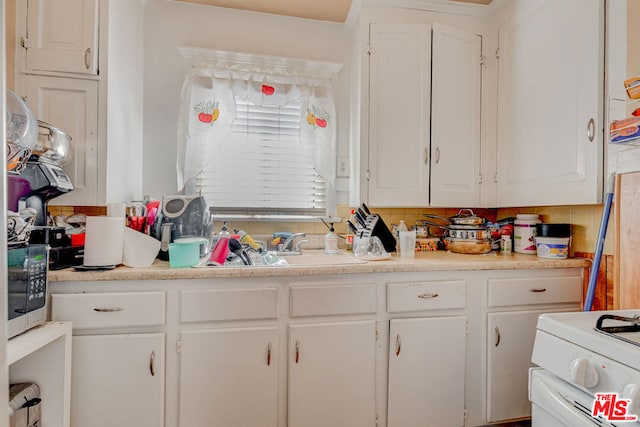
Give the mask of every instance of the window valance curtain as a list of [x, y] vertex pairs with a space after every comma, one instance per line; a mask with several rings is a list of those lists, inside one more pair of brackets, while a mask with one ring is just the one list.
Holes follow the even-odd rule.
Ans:
[[182, 193], [191, 194], [195, 192], [194, 180], [203, 170], [208, 159], [224, 146], [236, 117], [236, 99], [248, 101], [257, 106], [273, 106], [284, 107], [293, 102], [300, 103], [300, 144], [305, 158], [322, 178], [333, 184], [336, 173], [336, 118], [332, 82], [329, 78], [301, 72], [293, 67], [265, 65], [250, 65], [228, 61], [218, 61], [212, 64], [194, 66], [187, 74], [182, 87], [181, 106], [178, 128], [178, 151], [177, 155], [178, 187]]

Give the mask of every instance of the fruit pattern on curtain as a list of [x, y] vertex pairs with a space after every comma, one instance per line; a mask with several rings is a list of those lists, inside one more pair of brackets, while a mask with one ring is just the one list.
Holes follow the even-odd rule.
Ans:
[[195, 179], [203, 170], [208, 159], [223, 147], [236, 117], [235, 96], [250, 101], [255, 105], [284, 106], [295, 101], [302, 104], [300, 119], [300, 144], [305, 158], [322, 178], [333, 185], [336, 173], [336, 117], [331, 80], [326, 80], [267, 73], [254, 70], [243, 72], [205, 68], [193, 68], [186, 76], [182, 88], [180, 116], [178, 126], [177, 167], [179, 192], [187, 194], [195, 194]]

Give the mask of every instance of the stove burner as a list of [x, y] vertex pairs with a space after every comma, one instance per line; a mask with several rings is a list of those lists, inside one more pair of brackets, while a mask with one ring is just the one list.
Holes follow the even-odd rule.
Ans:
[[[640, 342], [638, 342], [617, 334], [622, 333], [627, 333], [640, 332], [640, 316], [628, 317], [607, 314], [599, 317], [596, 323], [595, 330], [601, 333], [634, 345], [640, 346]], [[603, 326], [604, 320], [612, 320], [629, 323], [625, 325]]]

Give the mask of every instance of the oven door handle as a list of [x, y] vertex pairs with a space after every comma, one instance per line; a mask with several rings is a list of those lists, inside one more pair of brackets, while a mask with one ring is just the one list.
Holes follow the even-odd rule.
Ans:
[[601, 419], [597, 422], [589, 416], [576, 409], [564, 396], [551, 386], [542, 378], [535, 376], [534, 375], [532, 389], [538, 388], [537, 392], [532, 390], [532, 394], [535, 394], [535, 403], [553, 416], [567, 425], [575, 427], [590, 427], [597, 426], [612, 427], [611, 424]]

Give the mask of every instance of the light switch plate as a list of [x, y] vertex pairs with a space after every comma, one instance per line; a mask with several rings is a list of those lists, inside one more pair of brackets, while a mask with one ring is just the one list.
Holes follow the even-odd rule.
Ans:
[[337, 177], [349, 177], [349, 157], [338, 157], [337, 162], [337, 168], [336, 173]]

